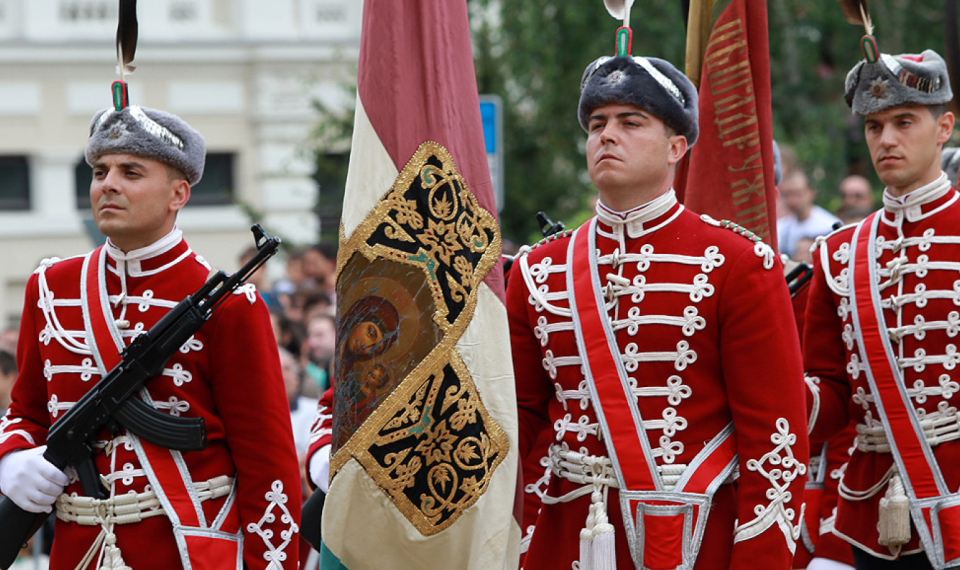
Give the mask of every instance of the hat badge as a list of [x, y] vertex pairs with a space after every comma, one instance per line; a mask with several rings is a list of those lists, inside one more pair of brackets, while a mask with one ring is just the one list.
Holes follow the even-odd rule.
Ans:
[[870, 92], [873, 97], [877, 99], [885, 99], [889, 92], [889, 81], [885, 78], [877, 77], [870, 85]]
[[126, 126], [122, 123], [117, 123], [111, 127], [107, 134], [107, 138], [114, 140], [119, 139], [124, 136], [127, 132]]
[[621, 82], [625, 77], [624, 73], [620, 70], [615, 70], [607, 76], [607, 82], [612, 85], [615, 85]]

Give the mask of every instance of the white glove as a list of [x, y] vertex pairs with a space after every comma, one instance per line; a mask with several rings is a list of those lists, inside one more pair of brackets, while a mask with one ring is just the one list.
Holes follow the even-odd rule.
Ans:
[[819, 557], [811, 560], [806, 569], [807, 570], [854, 570], [854, 567], [834, 560]]
[[29, 512], [38, 513], [50, 513], [57, 498], [69, 482], [68, 476], [44, 458], [43, 453], [47, 450], [45, 446], [11, 452], [0, 459], [0, 491], [21, 508]]
[[322, 492], [327, 493], [329, 486], [330, 454], [331, 450], [331, 445], [329, 444], [322, 447], [312, 456], [309, 466], [309, 474], [312, 481]]

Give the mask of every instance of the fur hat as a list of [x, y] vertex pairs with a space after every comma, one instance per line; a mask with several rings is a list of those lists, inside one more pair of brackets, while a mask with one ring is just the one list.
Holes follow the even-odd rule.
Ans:
[[86, 162], [92, 166], [104, 154], [128, 154], [159, 161], [178, 169], [185, 174], [187, 181], [192, 187], [202, 178], [205, 161], [205, 142], [201, 134], [176, 115], [144, 107], [130, 106], [120, 111], [109, 108], [99, 112], [92, 118], [90, 134], [85, 151]]
[[581, 82], [581, 92], [578, 111], [579, 121], [583, 129], [587, 131], [590, 114], [598, 107], [607, 104], [632, 104], [656, 116], [679, 134], [685, 136], [689, 147], [693, 146], [698, 137], [698, 95], [696, 89], [688, 78], [667, 61], [656, 58], [621, 56], [614, 57], [604, 56], [594, 61], [585, 69]]
[[948, 102], [953, 98], [946, 65], [941, 56], [929, 48], [918, 55], [912, 54], [895, 55], [881, 54], [875, 63], [868, 63], [865, 59], [860, 62], [848, 73], [845, 84], [845, 99], [855, 115], [865, 115], [882, 111], [889, 108], [907, 105], [936, 105]]

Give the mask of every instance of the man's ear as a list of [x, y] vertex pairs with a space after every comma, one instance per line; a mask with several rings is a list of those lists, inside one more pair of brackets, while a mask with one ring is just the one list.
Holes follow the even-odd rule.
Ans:
[[953, 113], [949, 111], [942, 114], [937, 120], [938, 127], [937, 138], [937, 143], [942, 145], [948, 141], [952, 135], [955, 122], [955, 117]]
[[682, 135], [673, 135], [668, 138], [669, 149], [668, 160], [668, 165], [675, 165], [681, 160], [686, 153], [688, 146], [686, 137]]
[[172, 182], [171, 197], [169, 207], [171, 212], [177, 212], [185, 206], [189, 200], [191, 193], [191, 189], [189, 183], [183, 179], [177, 179]]

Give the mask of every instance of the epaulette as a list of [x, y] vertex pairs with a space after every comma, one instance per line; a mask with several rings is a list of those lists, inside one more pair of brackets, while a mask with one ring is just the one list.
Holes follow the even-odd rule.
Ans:
[[54, 257], [48, 258], [43, 258], [33, 272], [35, 274], [48, 269], [59, 263], [78, 258], [84, 258], [83, 254], [79, 255], [76, 255], [65, 258]]
[[755, 244], [764, 241], [757, 234], [738, 224], [729, 220], [720, 220], [720, 227], [733, 231], [733, 232], [746, 238]]
[[712, 225], [729, 230], [747, 239], [754, 244], [753, 250], [755, 254], [763, 260], [763, 267], [768, 270], [773, 269], [777, 253], [767, 244], [755, 233], [736, 223], [729, 220], [724, 220], [718, 221], [707, 215], [701, 215], [701, 220]]
[[566, 238], [571, 236], [574, 231], [573, 229], [568, 229], [563, 231], [552, 234], [542, 239], [531, 247], [532, 250], [540, 246], [557, 240]]
[[701, 220], [712, 225], [726, 229], [727, 229], [747, 239], [755, 244], [764, 242], [760, 236], [744, 227], [730, 220], [717, 220], [706, 214], [701, 214]]

